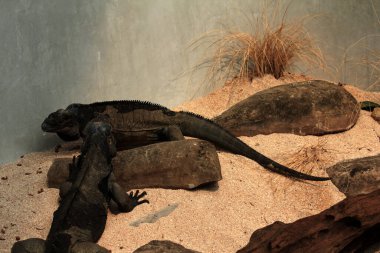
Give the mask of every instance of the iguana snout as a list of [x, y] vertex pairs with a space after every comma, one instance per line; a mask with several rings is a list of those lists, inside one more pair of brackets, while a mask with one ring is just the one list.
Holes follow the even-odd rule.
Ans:
[[62, 109], [60, 109], [55, 112], [51, 113], [43, 122], [41, 126], [42, 130], [46, 132], [56, 132], [68, 127], [72, 127], [75, 125], [75, 121], [73, 116], [72, 115], [69, 111]]

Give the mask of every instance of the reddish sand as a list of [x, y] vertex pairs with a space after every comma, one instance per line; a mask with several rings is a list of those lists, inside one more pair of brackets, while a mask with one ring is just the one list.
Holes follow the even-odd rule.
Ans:
[[[318, 213], [345, 198], [330, 182], [315, 183], [293, 181], [281, 176], [268, 172], [254, 162], [241, 156], [218, 151], [222, 169], [223, 179], [219, 183], [218, 189], [190, 191], [180, 190], [146, 189], [150, 203], [140, 206], [130, 213], [115, 215], [109, 214], [105, 231], [99, 243], [115, 252], [130, 252], [152, 240], [171, 240], [192, 249], [202, 252], [234, 252], [247, 243], [253, 231], [276, 221], [291, 222], [303, 217]], [[0, 166], [0, 225], [2, 229], [0, 235], [0, 252], [8, 252], [18, 236], [22, 239], [33, 237], [45, 238], [50, 228], [53, 213], [57, 207], [58, 190], [46, 188], [46, 176], [49, 166], [56, 157], [71, 157], [74, 153], [49, 151], [28, 154], [13, 163]], [[298, 136], [290, 134], [275, 134], [241, 138], [244, 142], [277, 161], [314, 175], [325, 175], [326, 168], [342, 160], [378, 154], [380, 149], [380, 125], [370, 117], [370, 113], [362, 111], [357, 124], [350, 130], [343, 133], [318, 137], [314, 136]], [[269, 76], [251, 82], [225, 86], [206, 96], [179, 106], [175, 109], [192, 111], [208, 117], [213, 117], [237, 102], [260, 90], [281, 84], [309, 79], [302, 76], [290, 76], [277, 80]], [[177, 203], [177, 208], [171, 213], [155, 222], [134, 227], [130, 223]], [[361, 100], [369, 99], [380, 103], [380, 93], [367, 93], [347, 85], [348, 90]]]

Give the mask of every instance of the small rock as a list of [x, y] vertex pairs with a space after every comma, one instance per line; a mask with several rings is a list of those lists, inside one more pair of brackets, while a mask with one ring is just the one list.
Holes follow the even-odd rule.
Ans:
[[347, 196], [354, 196], [360, 194], [365, 194], [371, 192], [375, 190], [380, 189], [380, 154], [375, 156], [367, 157], [356, 159], [349, 160], [340, 162], [330, 167], [326, 170], [333, 184], [343, 193]]
[[3, 180], [7, 180], [9, 178], [6, 176], [0, 178]]
[[0, 240], [5, 240], [5, 238], [1, 236], [0, 235]]
[[38, 194], [39, 194], [45, 191], [43, 189], [42, 187], [39, 191], [38, 189]]
[[1, 229], [1, 233], [4, 234], [5, 234], [5, 229]]
[[376, 109], [375, 107], [371, 114], [372, 118], [376, 120], [376, 121], [380, 123], [380, 107], [377, 107]]
[[15, 239], [18, 241], [21, 239], [20, 236], [16, 236]]
[[18, 166], [22, 166], [22, 164], [20, 163], [15, 164]]
[[31, 175], [33, 173], [27, 172], [26, 171], [25, 175]]
[[161, 241], [157, 240], [152, 240], [147, 244], [142, 246], [134, 251], [133, 253], [157, 253], [161, 252], [170, 253], [200, 253], [197, 251], [191, 250], [186, 248], [179, 244], [166, 240]]

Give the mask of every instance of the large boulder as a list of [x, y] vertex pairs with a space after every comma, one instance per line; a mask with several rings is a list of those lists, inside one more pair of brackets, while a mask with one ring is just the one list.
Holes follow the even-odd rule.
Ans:
[[380, 189], [380, 155], [375, 156], [367, 157], [349, 160], [338, 163], [326, 169], [331, 180], [338, 189], [347, 196], [354, 196], [360, 194], [365, 194]]
[[355, 98], [341, 86], [326, 81], [314, 80], [277, 86], [266, 90], [261, 91], [236, 104], [229, 109], [213, 119], [216, 122], [232, 133], [237, 136], [252, 136], [260, 134], [283, 133], [291, 133], [301, 135], [321, 135], [339, 132], [347, 130], [354, 126], [358, 118], [360, 112], [360, 108]]
[[330, 252], [373, 252], [380, 249], [379, 239], [380, 231], [380, 190], [368, 194], [349, 197], [328, 209], [316, 215], [301, 219], [289, 224], [277, 222], [258, 230], [253, 233], [248, 244], [236, 253], [271, 252]]
[[[112, 161], [117, 182], [127, 191], [131, 189], [151, 188], [190, 189], [209, 183], [218, 181], [222, 179], [221, 169], [217, 153], [214, 145], [206, 141], [195, 139], [189, 140], [165, 142], [145, 146], [128, 150], [119, 151]], [[48, 172], [48, 186], [57, 188], [68, 179], [68, 165], [72, 159], [66, 158], [61, 158], [54, 161]]]

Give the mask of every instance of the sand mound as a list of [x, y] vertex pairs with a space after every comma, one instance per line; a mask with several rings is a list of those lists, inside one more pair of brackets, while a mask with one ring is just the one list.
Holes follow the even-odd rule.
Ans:
[[[278, 175], [268, 172], [254, 162], [240, 156], [218, 151], [222, 169], [223, 179], [216, 188], [205, 189], [194, 191], [154, 189], [147, 189], [150, 204], [140, 206], [130, 213], [115, 215], [109, 214], [106, 229], [99, 243], [115, 252], [131, 252], [151, 240], [171, 240], [181, 244], [188, 248], [203, 252], [235, 252], [249, 241], [252, 232], [275, 221], [291, 222], [303, 217], [315, 214], [345, 198], [330, 182], [316, 183], [293, 181]], [[50, 228], [53, 213], [57, 207], [58, 190], [47, 188], [46, 181], [47, 171], [54, 158], [73, 156], [73, 152], [50, 152], [28, 154], [15, 162], [0, 167], [0, 193], [0, 225], [2, 229], [0, 236], [0, 252], [8, 252], [17, 235], [22, 239], [33, 237], [45, 238]], [[241, 138], [244, 142], [277, 161], [315, 175], [326, 175], [324, 169], [342, 160], [375, 155], [380, 151], [380, 125], [370, 117], [370, 113], [362, 111], [357, 124], [349, 131], [337, 134], [318, 137], [314, 136], [298, 136], [290, 134], [275, 134]], [[238, 101], [260, 90], [284, 83], [307, 80], [307, 77], [288, 76], [280, 81], [267, 76], [249, 83], [229, 84], [205, 97], [187, 103], [175, 109], [192, 111], [208, 117], [213, 117]], [[167, 216], [161, 218], [154, 223], [143, 223], [137, 227], [129, 225], [145, 216], [166, 208], [170, 206], [178, 206]], [[366, 98], [366, 94], [357, 89], [349, 89], [357, 97]], [[380, 94], [371, 93], [372, 99], [380, 99]]]

